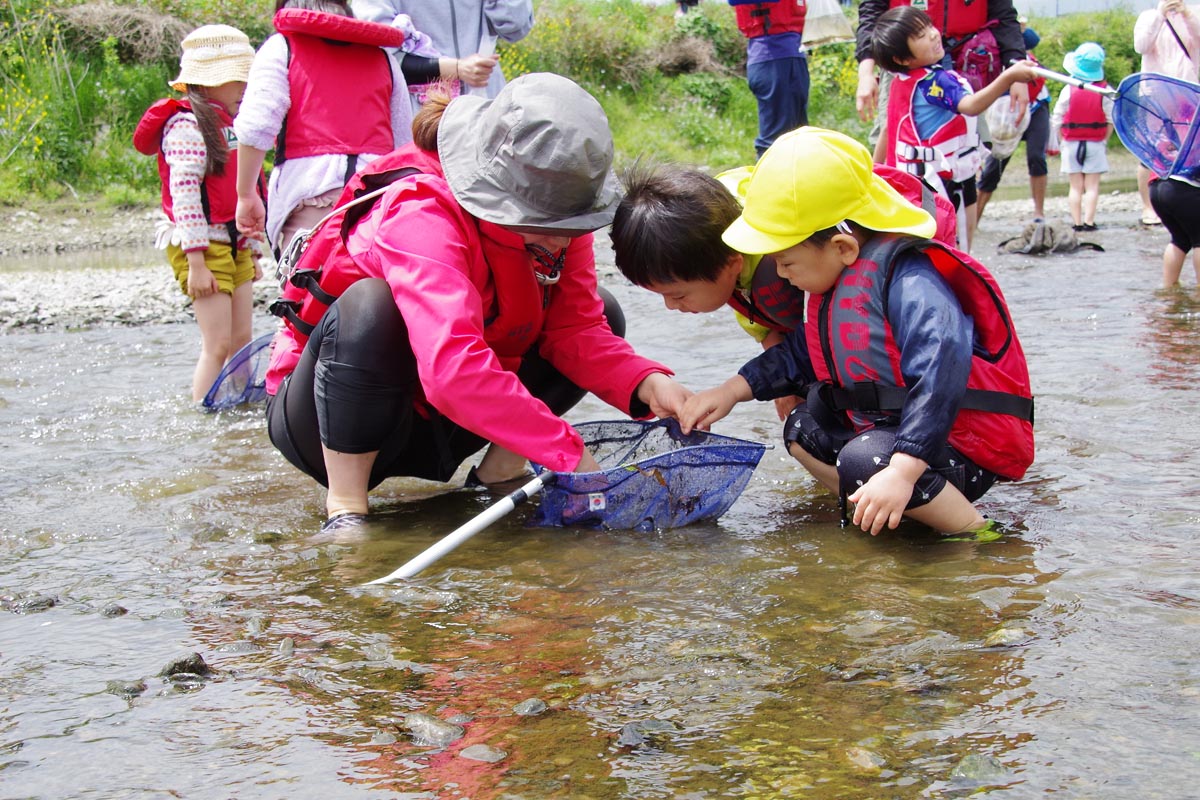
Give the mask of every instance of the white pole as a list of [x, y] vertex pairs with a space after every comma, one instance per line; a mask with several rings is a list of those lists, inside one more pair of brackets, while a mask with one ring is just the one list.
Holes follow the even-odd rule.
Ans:
[[411, 578], [452, 551], [464, 542], [506, 515], [523, 502], [554, 480], [556, 473], [545, 469], [540, 475], [536, 476], [527, 483], [488, 508], [474, 518], [452, 532], [393, 572], [381, 578], [370, 581], [366, 585], [387, 584], [400, 579]]

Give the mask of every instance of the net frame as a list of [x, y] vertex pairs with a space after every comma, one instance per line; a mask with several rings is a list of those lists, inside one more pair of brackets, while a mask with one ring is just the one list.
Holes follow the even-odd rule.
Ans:
[[202, 400], [202, 407], [209, 412], [226, 410], [243, 404], [260, 402], [266, 399], [265, 378], [270, 356], [270, 345], [276, 335], [272, 332], [261, 335], [238, 350], [227, 362]]
[[664, 530], [719, 517], [738, 499], [767, 448], [766, 444], [700, 431], [683, 434], [675, 419], [646, 422], [625, 420], [582, 423], [574, 426], [602, 469], [598, 472], [558, 474], [553, 485], [545, 490], [529, 524], [544, 527], [578, 526], [614, 530]]

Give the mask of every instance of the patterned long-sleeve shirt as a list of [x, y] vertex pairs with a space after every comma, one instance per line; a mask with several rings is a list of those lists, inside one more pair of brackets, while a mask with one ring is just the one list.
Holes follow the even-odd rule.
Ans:
[[209, 225], [204, 213], [201, 190], [205, 177], [207, 148], [195, 117], [192, 113], [183, 112], [175, 115], [166, 125], [162, 141], [162, 152], [170, 170], [170, 192], [176, 232], [175, 240], [184, 251], [206, 250], [211, 240], [230, 244], [229, 233], [223, 225]]

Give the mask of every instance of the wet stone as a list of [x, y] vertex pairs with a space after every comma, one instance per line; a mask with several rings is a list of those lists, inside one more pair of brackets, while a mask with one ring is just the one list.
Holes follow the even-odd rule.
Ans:
[[465, 735], [465, 729], [461, 726], [450, 723], [420, 712], [414, 712], [406, 715], [403, 721], [403, 727], [412, 737], [418, 743], [441, 747], [448, 745], [461, 738]]
[[503, 751], [485, 744], [476, 744], [463, 749], [459, 755], [463, 758], [470, 760], [491, 763], [495, 763], [500, 761], [507, 757], [507, 753]]
[[194, 652], [187, 655], [178, 657], [170, 662], [160, 671], [159, 676], [168, 678], [179, 675], [205, 676], [210, 673], [211, 669], [200, 655]]
[[115, 618], [123, 616], [127, 614], [128, 610], [122, 606], [116, 603], [108, 603], [100, 609], [99, 613], [102, 617], [109, 618]]
[[535, 716], [542, 713], [547, 710], [548, 706], [544, 701], [536, 698], [530, 698], [514, 706], [513, 711], [515, 714], [523, 716]]
[[57, 605], [57, 598], [49, 595], [37, 594], [18, 597], [6, 602], [6, 606], [11, 612], [19, 614], [36, 613], [45, 611]]
[[993, 756], [982, 754], [967, 754], [951, 772], [951, 778], [955, 784], [977, 787], [1007, 783], [1013, 777], [1005, 767]]
[[995, 630], [986, 637], [984, 643], [985, 647], [1013, 647], [1026, 644], [1033, 638], [1030, 632], [1020, 627], [1010, 628], [1005, 627]]
[[105, 692], [127, 698], [132, 698], [140, 695], [146, 691], [147, 687], [143, 681], [137, 680], [133, 681], [115, 680], [107, 681]]

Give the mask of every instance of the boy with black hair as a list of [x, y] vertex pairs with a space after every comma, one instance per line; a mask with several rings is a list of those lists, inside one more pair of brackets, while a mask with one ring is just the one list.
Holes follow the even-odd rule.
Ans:
[[974, 119], [1019, 81], [1029, 82], [1036, 78], [1031, 62], [1018, 62], [1005, 69], [994, 81], [975, 93], [964, 77], [941, 66], [945, 53], [940, 33], [927, 13], [911, 6], [900, 6], [883, 13], [876, 22], [873, 37], [874, 61], [882, 68], [896, 74], [889, 95], [885, 163], [920, 176], [934, 186], [941, 186], [960, 214], [959, 245], [969, 252], [975, 227], [976, 177], [983, 153]]

